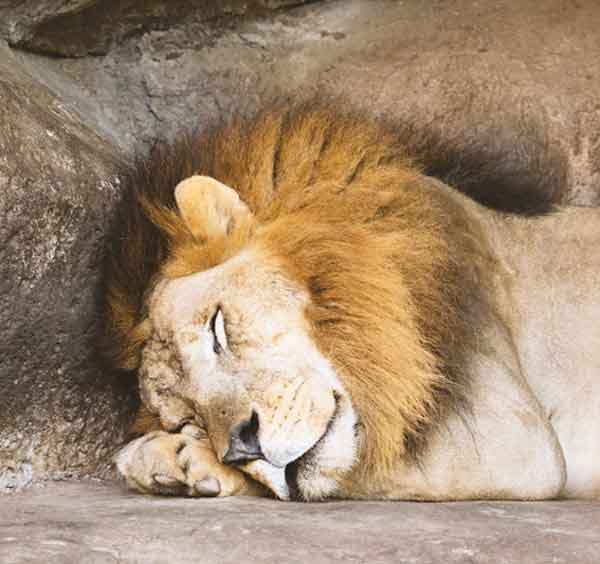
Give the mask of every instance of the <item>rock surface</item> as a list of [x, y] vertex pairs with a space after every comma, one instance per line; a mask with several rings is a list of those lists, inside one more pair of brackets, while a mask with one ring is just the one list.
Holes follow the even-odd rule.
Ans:
[[600, 560], [600, 505], [587, 502], [495, 503], [486, 502], [464, 503], [346, 502], [301, 504], [249, 498], [187, 499], [149, 497], [122, 492], [116, 485], [58, 483], [16, 495], [3, 497], [0, 515], [0, 561], [6, 564], [23, 564], [33, 562], [86, 564], [143, 562], [148, 564], [201, 562], [205, 564], [271, 563], [282, 562], [293, 564], [337, 562], [369, 563], [456, 564], [460, 563], [479, 564], [597, 564]]
[[[252, 106], [273, 93], [301, 94], [316, 93], [343, 94], [356, 104], [438, 132], [465, 150], [483, 147], [490, 159], [524, 173], [540, 164], [537, 158], [549, 148], [553, 151], [552, 164], [563, 172], [545, 188], [559, 201], [583, 204], [600, 203], [600, 33], [600, 8], [596, 0], [565, 1], [475, 2], [468, 0], [434, 1], [344, 0], [313, 3], [264, 15], [206, 21], [192, 16], [166, 30], [152, 30], [121, 42], [103, 58], [44, 60], [44, 69], [68, 75], [84, 87], [90, 100], [102, 107], [125, 146], [150, 143], [155, 136], [169, 136], [184, 126], [200, 126], [216, 114], [244, 106]], [[528, 155], [525, 146], [532, 143], [534, 156]]]
[[257, 14], [287, 6], [302, 4], [304, 0], [231, 0], [224, 2], [217, 0], [126, 0], [69, 0], [65, 1], [49, 0], [27, 0], [18, 4], [6, 5], [0, 4], [0, 35], [12, 46], [56, 56], [77, 57], [106, 54], [114, 44], [131, 35], [138, 35], [152, 29], [165, 29], [175, 23], [192, 18], [198, 21], [210, 21], [222, 16]]
[[99, 264], [102, 259], [102, 237], [118, 193], [118, 181], [115, 176], [120, 154], [108, 143], [84, 125], [70, 107], [25, 73], [6, 48], [0, 49], [0, 301], [0, 490], [16, 488], [36, 477], [106, 472], [112, 448], [120, 440], [130, 402], [121, 385], [104, 376], [93, 356]]

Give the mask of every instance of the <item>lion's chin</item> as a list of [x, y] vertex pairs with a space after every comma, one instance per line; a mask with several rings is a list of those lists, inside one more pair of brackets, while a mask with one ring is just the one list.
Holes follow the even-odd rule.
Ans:
[[273, 465], [265, 460], [256, 460], [240, 466], [241, 470], [271, 490], [276, 497], [282, 500], [290, 500], [290, 490], [286, 480], [285, 471], [285, 467], [280, 467]]
[[[265, 486], [279, 499], [285, 501], [306, 501], [312, 498], [317, 498], [322, 499], [323, 495], [311, 496], [307, 495], [300, 486], [298, 482], [298, 476], [301, 475], [305, 465], [306, 457], [312, 452], [312, 448], [305, 455], [283, 467], [279, 467], [272, 464], [265, 460], [256, 460], [239, 467], [240, 469], [251, 477]], [[314, 481], [318, 482], [320, 481], [315, 474], [318, 474], [318, 470], [310, 463], [310, 470], [311, 478], [310, 482]], [[307, 491], [311, 491], [315, 488], [309, 487]], [[304, 479], [303, 485], [307, 485]], [[330, 485], [327, 489], [332, 489]]]

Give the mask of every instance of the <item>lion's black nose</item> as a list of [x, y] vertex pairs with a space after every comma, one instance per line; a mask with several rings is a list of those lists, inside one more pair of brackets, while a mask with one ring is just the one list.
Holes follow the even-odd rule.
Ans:
[[233, 428], [230, 434], [230, 440], [228, 449], [223, 458], [223, 463], [228, 464], [238, 464], [264, 458], [258, 438], [259, 422], [258, 414], [253, 410], [250, 418], [242, 421]]

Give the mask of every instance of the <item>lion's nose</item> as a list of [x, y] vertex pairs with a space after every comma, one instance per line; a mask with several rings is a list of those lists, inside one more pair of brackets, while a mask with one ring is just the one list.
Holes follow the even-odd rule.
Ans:
[[230, 433], [229, 447], [223, 458], [223, 463], [228, 464], [238, 464], [264, 458], [258, 438], [259, 422], [258, 414], [253, 410], [251, 416], [237, 424]]

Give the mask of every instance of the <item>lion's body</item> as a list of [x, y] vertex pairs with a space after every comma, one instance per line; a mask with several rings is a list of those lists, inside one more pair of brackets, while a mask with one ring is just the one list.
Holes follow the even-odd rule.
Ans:
[[[312, 463], [300, 471], [301, 497], [308, 499], [324, 497], [450, 499], [485, 498], [539, 499], [564, 495], [592, 496], [600, 494], [600, 259], [594, 247], [600, 239], [600, 212], [593, 210], [566, 210], [540, 217], [515, 217], [491, 211], [419, 173], [391, 132], [362, 117], [340, 115], [327, 109], [273, 112], [248, 123], [237, 122], [205, 137], [190, 137], [176, 145], [162, 147], [127, 180], [131, 198], [123, 208], [121, 246], [113, 251], [107, 289], [107, 319], [112, 341], [111, 356], [119, 367], [143, 370], [142, 395], [165, 424], [191, 416], [173, 405], [198, 405], [219, 462], [227, 451], [224, 432], [212, 419], [217, 399], [196, 402], [196, 396], [210, 397], [203, 384], [230, 390], [232, 384], [186, 367], [186, 356], [177, 339], [210, 313], [185, 318], [209, 303], [235, 304], [237, 318], [254, 315], [253, 330], [265, 343], [260, 350], [233, 342], [228, 369], [233, 376], [254, 371], [266, 381], [250, 385], [262, 392], [250, 402], [233, 401], [268, 422], [286, 398], [283, 391], [267, 402], [275, 372], [283, 378], [312, 366], [333, 391], [337, 407], [329, 406], [310, 375], [299, 384], [309, 399], [304, 417], [335, 422], [334, 435], [347, 449], [321, 443], [332, 426], [295, 427], [297, 435], [269, 443], [267, 423], [261, 424], [261, 442], [272, 469], [285, 467], [283, 452], [304, 433]], [[173, 385], [157, 384], [156, 360], [165, 346], [177, 360], [169, 363]], [[119, 463], [123, 473], [151, 472], [147, 462], [135, 462], [130, 447]], [[290, 327], [267, 339], [255, 316], [274, 326], [289, 313]], [[182, 186], [176, 205], [174, 187], [195, 173], [214, 177], [227, 187], [195, 176]], [[288, 332], [300, 345], [276, 344]], [[347, 425], [356, 427], [356, 436], [348, 437]], [[327, 466], [338, 455], [344, 464]], [[317, 479], [313, 466], [325, 467]], [[260, 471], [246, 470], [262, 482]], [[194, 351], [200, 367], [206, 358]]]
[[600, 475], [598, 471], [600, 456], [600, 332], [598, 325], [600, 310], [600, 254], [597, 249], [600, 238], [600, 209], [571, 208], [547, 216], [531, 219], [512, 217], [487, 219], [486, 226], [491, 237], [494, 251], [499, 260], [492, 298], [504, 325], [510, 332], [514, 354], [523, 376], [557, 436], [566, 462], [567, 480], [563, 495], [574, 496], [600, 495]]
[[[469, 215], [470, 222], [487, 235], [482, 255], [471, 257], [487, 275], [482, 291], [478, 329], [479, 335], [464, 367], [469, 374], [471, 410], [464, 414], [452, 414], [443, 426], [432, 433], [425, 456], [418, 465], [410, 463], [402, 467], [385, 489], [390, 499], [471, 499], [475, 498], [542, 499], [556, 497], [600, 497], [600, 332], [597, 321], [600, 311], [600, 254], [595, 252], [600, 236], [600, 210], [571, 208], [541, 217], [527, 218], [503, 215], [486, 209], [443, 186], [437, 185]], [[365, 498], [376, 497], [377, 491], [365, 491]]]

